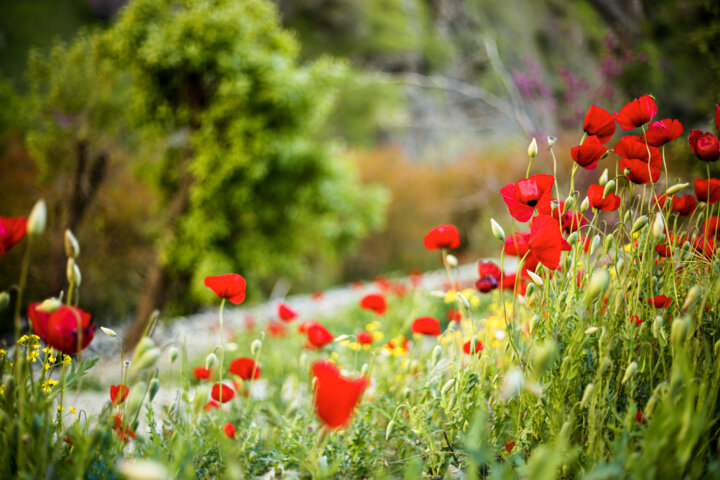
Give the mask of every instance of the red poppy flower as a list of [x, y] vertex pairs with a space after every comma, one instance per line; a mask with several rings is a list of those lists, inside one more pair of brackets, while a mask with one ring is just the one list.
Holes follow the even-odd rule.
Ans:
[[21, 240], [26, 235], [27, 229], [27, 219], [23, 217], [18, 218], [4, 217], [0, 217], [0, 255], [5, 255], [7, 251]]
[[648, 299], [649, 303], [656, 308], [668, 308], [672, 302], [672, 299], [663, 295], [659, 295]]
[[333, 429], [344, 427], [348, 424], [353, 411], [368, 384], [368, 379], [364, 377], [353, 379], [342, 376], [337, 368], [331, 363], [327, 361], [317, 361], [312, 368], [312, 373], [314, 378], [315, 404], [316, 413], [326, 427]]
[[630, 318], [631, 323], [633, 323], [637, 326], [638, 326], [645, 321], [638, 316], [636, 315], [631, 315]]
[[691, 130], [689, 137], [689, 141], [691, 149], [696, 156], [701, 160], [709, 162], [717, 160], [720, 156], [720, 142], [716, 136], [708, 131], [704, 133], [699, 130]]
[[[472, 353], [479, 354], [484, 348], [484, 347], [480, 340], [476, 339], [475, 342], [474, 352]], [[463, 352], [466, 354], [470, 355], [472, 346], [471, 341], [468, 341], [464, 343], [463, 348]]]
[[231, 273], [221, 275], [205, 277], [204, 283], [208, 287], [217, 295], [228, 300], [234, 304], [240, 304], [244, 301], [246, 292], [246, 280], [240, 275]]
[[714, 254], [718, 247], [718, 241], [716, 237], [700, 236], [695, 239], [693, 246], [698, 253], [702, 254], [709, 258], [713, 258]]
[[615, 132], [615, 120], [611, 114], [604, 109], [593, 104], [589, 109], [584, 119], [583, 130], [590, 136], [596, 136], [602, 144], [606, 143]]
[[[30, 303], [28, 313], [36, 334], [48, 345], [66, 354], [75, 354], [86, 348], [94, 338], [95, 326], [91, 318], [91, 314], [72, 306], [62, 306], [52, 314], [36, 310], [40, 303]], [[82, 343], [78, 344], [78, 334]]]
[[497, 288], [499, 281], [495, 277], [488, 275], [479, 278], [476, 282], [476, 289], [483, 293], [487, 293]]
[[294, 320], [294, 319], [298, 317], [298, 313], [286, 305], [282, 303], [278, 304], [278, 315], [280, 319], [286, 322], [290, 322]]
[[655, 147], [660, 147], [682, 135], [683, 129], [681, 122], [678, 120], [669, 118], [650, 123], [646, 132], [645, 135], [648, 145]]
[[[572, 233], [578, 230], [584, 226], [588, 223], [586, 218], [580, 213], [573, 213], [570, 209], [560, 218], [561, 222], [563, 231], [567, 233]], [[558, 218], [554, 215], [553, 215], [556, 219]]]
[[457, 248], [460, 244], [460, 238], [459, 233], [456, 227], [445, 223], [434, 228], [424, 237], [424, 247], [429, 250], [444, 249], [452, 249]]
[[716, 104], [715, 119], [715, 123], [716, 127], [720, 132], [720, 105]]
[[233, 439], [235, 438], [236, 429], [234, 425], [232, 423], [228, 422], [224, 425], [223, 430], [225, 434], [228, 438]]
[[[704, 179], [696, 179], [694, 181], [695, 195], [698, 201], [702, 201], [712, 205], [720, 201], [720, 179], [710, 179], [709, 181]], [[709, 197], [707, 196], [709, 191]], [[708, 182], [709, 184], [709, 190], [708, 187]]]
[[659, 256], [666, 258], [672, 256], [675, 248], [683, 243], [685, 239], [685, 235], [678, 235], [670, 234], [669, 238], [665, 239], [662, 244], [657, 245], [655, 249]]
[[646, 419], [641, 411], [637, 411], [636, 416], [636, 422], [641, 423], [646, 423]]
[[517, 292], [521, 295], [525, 295], [527, 284], [523, 278], [517, 279], [517, 274], [513, 273], [514, 274], [507, 274], [503, 276], [502, 286], [503, 290], [515, 290], [516, 280], [517, 280]]
[[480, 292], [486, 293], [496, 288], [497, 288], [501, 276], [501, 272], [498, 266], [492, 262], [481, 262], [478, 263], [478, 269], [479, 279], [476, 283], [476, 287]]
[[703, 226], [703, 235], [710, 237], [720, 238], [720, 217], [714, 216], [705, 220]]
[[306, 335], [309, 328], [313, 325], [317, 324], [317, 322], [313, 320], [307, 320], [303, 322], [301, 322], [298, 326], [297, 331], [301, 334], [302, 334]]
[[511, 215], [517, 220], [521, 222], [529, 221], [536, 207], [540, 211], [545, 211], [549, 212], [550, 208], [551, 191], [555, 180], [552, 175], [542, 174], [537, 174], [525, 179], [523, 179], [515, 183], [507, 184], [500, 191]]
[[311, 296], [312, 300], [317, 301], [319, 301], [318, 302], [322, 300], [324, 296], [323, 292], [318, 291], [314, 291]]
[[620, 197], [616, 194], [610, 193], [605, 197], [603, 199], [604, 187], [597, 184], [592, 184], [588, 189], [587, 196], [591, 207], [603, 211], [613, 211], [619, 208], [621, 201]]
[[217, 401], [210, 399], [203, 408], [204, 411], [209, 411], [213, 409], [220, 409], [220, 405]]
[[619, 112], [614, 114], [615, 119], [623, 130], [630, 130], [641, 126], [651, 120], [657, 112], [657, 108], [654, 99], [648, 95], [644, 95], [639, 98], [627, 103]]
[[436, 336], [440, 335], [440, 324], [439, 320], [433, 317], [428, 316], [424, 316], [415, 319], [411, 327], [411, 331], [414, 333], [420, 334], [428, 336]]
[[287, 328], [285, 324], [281, 322], [275, 321], [270, 321], [267, 328], [269, 336], [275, 338], [284, 337], [287, 333]]
[[680, 216], [688, 216], [694, 212], [697, 206], [697, 202], [695, 198], [691, 195], [686, 194], [681, 196], [675, 195], [672, 196], [672, 212], [678, 212]]
[[[621, 157], [619, 165], [622, 170], [628, 169], [631, 171], [627, 174], [627, 178], [631, 181], [638, 184], [654, 183], [659, 179], [662, 162], [662, 157], [660, 151], [655, 147], [647, 146], [641, 137], [633, 136], [628, 135], [622, 138], [620, 142], [616, 145], [614, 150], [615, 154]], [[650, 168], [647, 167], [649, 162]], [[650, 154], [648, 157], [648, 150]]]
[[229, 368], [229, 372], [234, 374], [245, 380], [251, 380], [258, 379], [261, 374], [261, 369], [252, 358], [245, 357], [241, 357], [232, 361]]
[[116, 407], [124, 402], [127, 397], [129, 393], [129, 388], [123, 384], [117, 385], [110, 385], [110, 395], [111, 401], [114, 407]]
[[211, 370], [201, 366], [200, 366], [193, 368], [193, 373], [196, 379], [199, 380], [205, 380], [209, 379], [211, 374]]
[[373, 335], [369, 332], [365, 331], [361, 331], [361, 332], [357, 334], [357, 339], [358, 343], [365, 345], [370, 345], [373, 341]]
[[538, 215], [531, 221], [531, 235], [528, 244], [531, 252], [543, 265], [549, 269], [554, 270], [558, 268], [563, 247], [563, 239], [559, 227], [558, 221], [554, 218], [548, 215]]
[[376, 315], [380, 316], [384, 314], [387, 308], [387, 304], [385, 298], [382, 294], [374, 293], [366, 295], [361, 299], [360, 304], [361, 308], [374, 311]]
[[576, 146], [571, 149], [571, 157], [577, 164], [588, 170], [595, 169], [599, 160], [606, 154], [608, 150], [596, 136], [588, 136], [581, 145]]
[[520, 257], [524, 256], [529, 250], [528, 242], [530, 238], [530, 232], [517, 233], [517, 232], [506, 237], [504, 244], [504, 248], [505, 254]]
[[308, 342], [311, 346], [316, 348], [320, 348], [329, 343], [333, 341], [334, 337], [323, 325], [318, 323], [315, 323], [307, 329], [307, 336]]
[[136, 439], [136, 433], [130, 429], [128, 425], [123, 426], [122, 414], [118, 413], [113, 416], [113, 429], [117, 434], [121, 441], [126, 442], [130, 439]]
[[504, 445], [504, 447], [508, 453], [512, 452], [516, 444], [516, 442], [512, 440], [511, 440]]
[[[231, 401], [235, 395], [235, 391], [230, 387], [224, 384], [214, 384], [211, 390], [211, 398], [216, 401], [221, 403], [225, 403]], [[220, 396], [222, 392], [222, 400]], [[222, 391], [221, 387], [222, 385]]]
[[456, 309], [452, 309], [447, 312], [446, 317], [448, 321], [452, 321], [459, 322], [462, 320], [462, 315], [460, 311]]

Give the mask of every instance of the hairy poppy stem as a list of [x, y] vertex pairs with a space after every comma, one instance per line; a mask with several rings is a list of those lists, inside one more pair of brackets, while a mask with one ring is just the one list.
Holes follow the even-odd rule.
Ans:
[[221, 406], [223, 402], [223, 378], [224, 356], [225, 349], [224, 342], [224, 334], [223, 315], [223, 311], [226, 299], [223, 296], [219, 309], [219, 319], [221, 352], [219, 366], [218, 370], [219, 374], [219, 402]]

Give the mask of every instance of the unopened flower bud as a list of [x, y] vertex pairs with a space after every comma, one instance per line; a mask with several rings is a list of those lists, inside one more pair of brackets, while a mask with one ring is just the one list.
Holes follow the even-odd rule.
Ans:
[[543, 286], [543, 282], [542, 278], [535, 273], [527, 269], [527, 273], [533, 282], [535, 284], [539, 286]]
[[616, 185], [615, 180], [611, 180], [606, 183], [603, 193], [603, 198], [608, 196], [608, 194], [613, 193], [614, 193]]
[[197, 415], [202, 409], [207, 401], [208, 395], [208, 388], [204, 385], [202, 385], [195, 390], [195, 394], [192, 405], [194, 414]]
[[555, 136], [548, 136], [546, 140], [549, 147], [551, 147], [556, 143], [557, 139]]
[[626, 177], [627, 176], [633, 171], [629, 168], [625, 168], [623, 171], [623, 173]]
[[505, 240], [505, 233], [501, 226], [493, 219], [491, 218], [490, 223], [491, 221], [491, 228], [492, 232], [496, 239], [503, 241]]
[[160, 388], [160, 383], [158, 378], [154, 377], [150, 382], [149, 384], [148, 391], [148, 396], [150, 401], [152, 401], [158, 392]]
[[452, 254], [448, 254], [447, 256], [446, 254], [446, 262], [449, 267], [453, 268], [457, 266], [458, 265], [458, 261], [456, 257]]
[[217, 357], [213, 352], [206, 356], [205, 367], [207, 369], [211, 369], [217, 362]]
[[538, 151], [537, 143], [535, 138], [533, 138], [528, 147], [528, 154], [531, 159], [535, 157], [537, 155]]
[[527, 285], [525, 294], [526, 298], [530, 298], [533, 294], [535, 290], [536, 285], [533, 283], [529, 283], [531, 284]]
[[59, 310], [62, 305], [61, 300], [55, 297], [51, 297], [43, 301], [36, 309], [41, 312], [51, 314]]
[[608, 286], [610, 278], [610, 274], [604, 269], [597, 269], [592, 275], [585, 296], [585, 305], [588, 306], [596, 299], [604, 294]]
[[78, 266], [73, 258], [68, 258], [66, 273], [67, 279], [70, 284], [76, 287], [80, 286], [82, 278], [81, 275], [80, 270]]
[[131, 369], [134, 373], [144, 369], [154, 366], [157, 361], [161, 355], [161, 351], [157, 348], [151, 348], [150, 350], [146, 351], [143, 355], [139, 357], [137, 361], [134, 361]]
[[624, 384], [633, 376], [636, 371], [638, 367], [637, 362], [633, 361], [627, 367], [621, 383]]
[[590, 203], [589, 205], [589, 201], [588, 197], [585, 197], [580, 206], [580, 210], [583, 214], [588, 210]]
[[135, 415], [140, 409], [144, 400], [146, 392], [146, 384], [143, 382], [137, 382], [130, 388], [130, 392], [128, 397], [126, 401], [126, 408], [127, 412], [131, 415]]
[[656, 213], [653, 223], [652, 230], [652, 234], [657, 240], [660, 236], [664, 236], [664, 232], [665, 226], [663, 218], [661, 214]]
[[0, 293], [0, 312], [6, 309], [10, 302], [10, 296], [8, 292], [4, 291]]
[[691, 305], [695, 302], [701, 291], [701, 289], [697, 284], [689, 290], [684, 303], [682, 309], [685, 310]]
[[137, 360], [149, 350], [155, 347], [154, 341], [150, 337], [145, 336], [139, 341], [134, 353], [133, 358], [133, 362], [137, 361]]
[[434, 365], [437, 363], [442, 352], [442, 348], [440, 345], [436, 345], [433, 349], [432, 351], [431, 358], [431, 364]]
[[676, 347], [680, 346], [684, 343], [688, 330], [689, 332], [690, 323], [688, 317], [683, 317], [673, 321], [671, 327], [671, 340]]
[[574, 206], [575, 200], [573, 196], [568, 196], [570, 197], [567, 197], [564, 204], [563, 211], [562, 213], [564, 214], [567, 212]]
[[663, 319], [661, 316], [656, 316], [656, 317], [653, 322], [652, 329], [653, 337], [658, 338], [662, 335]]
[[579, 235], [577, 231], [570, 234], [567, 239], [568, 244], [569, 244], [572, 246], [577, 242]]
[[558, 200], [554, 199], [553, 198], [550, 202], [550, 206], [552, 211], [553, 211], [557, 210], [560, 206], [560, 202]]
[[455, 378], [451, 378], [451, 379], [447, 381], [441, 390], [441, 394], [444, 396], [454, 385], [456, 381]]
[[471, 306], [469, 302], [465, 296], [461, 293], [459, 292], [458, 291], [457, 296], [461, 301], [461, 302], [465, 307], [468, 310], [472, 309], [471, 308]]
[[628, 223], [630, 219], [632, 216], [632, 210], [627, 210], [624, 215], [623, 220], [624, 223]]
[[605, 186], [608, 181], [608, 170], [606, 167], [599, 178], [598, 183], [601, 186]]
[[585, 387], [581, 401], [581, 407], [586, 407], [595, 389], [595, 385], [592, 383], [590, 383]]
[[644, 228], [648, 223], [648, 218], [646, 215], [642, 215], [635, 221], [632, 227], [631, 232], [633, 234], [638, 232]]
[[681, 191], [690, 185], [687, 183], [680, 183], [682, 184], [677, 184], [670, 187], [666, 190], [666, 195], [670, 196]]
[[27, 222], [27, 235], [32, 238], [39, 236], [45, 231], [47, 216], [47, 208], [44, 199], [41, 199], [35, 203], [29, 215]]
[[257, 339], [251, 343], [251, 351], [252, 355], [257, 355], [257, 354], [260, 350], [262, 346], [262, 344], [261, 340]]
[[116, 337], [117, 335], [115, 331], [111, 329], [104, 327], [101, 326], [100, 329], [102, 332], [111, 337]]
[[70, 258], [75, 258], [79, 255], [80, 251], [80, 247], [78, 241], [70, 229], [66, 229], [64, 236], [64, 244], [66, 256]]
[[173, 346], [169, 348], [168, 355], [169, 353], [169, 359], [170, 363], [174, 363], [177, 359], [179, 355], [179, 349]]
[[592, 255], [595, 253], [600, 243], [601, 238], [599, 234], [596, 234], [593, 238], [590, 249], [589, 250], [589, 254]]
[[590, 335], [598, 331], [598, 327], [592, 326], [588, 328], [587, 328], [584, 333], [588, 335]]
[[395, 423], [394, 420], [391, 420], [388, 424], [386, 428], [385, 437], [386, 441], [389, 439], [393, 429]]

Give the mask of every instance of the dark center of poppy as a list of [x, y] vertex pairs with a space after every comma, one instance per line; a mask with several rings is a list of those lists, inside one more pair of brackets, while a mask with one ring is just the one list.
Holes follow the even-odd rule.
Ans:
[[537, 199], [535, 199], [527, 201], [527, 205], [531, 207], [535, 207], [537, 205], [538, 201]]

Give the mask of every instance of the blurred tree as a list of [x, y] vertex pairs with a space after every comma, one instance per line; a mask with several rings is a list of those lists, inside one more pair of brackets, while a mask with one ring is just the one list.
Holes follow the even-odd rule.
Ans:
[[189, 282], [193, 293], [204, 296], [203, 280], [206, 275], [235, 271], [253, 279], [301, 273], [309, 256], [326, 257], [347, 248], [382, 219], [383, 195], [379, 189], [363, 188], [348, 165], [339, 159], [328, 145], [316, 140], [318, 131], [331, 106], [333, 85], [343, 78], [341, 64], [321, 60], [305, 68], [297, 65], [297, 45], [291, 36], [280, 28], [274, 6], [266, 0], [233, 1], [229, 0], [137, 0], [129, 4], [104, 40], [110, 52], [131, 72], [137, 87], [132, 111], [147, 135], [166, 142], [161, 158], [147, 164], [145, 178], [158, 193], [165, 220], [164, 229], [157, 240], [158, 255], [149, 269], [136, 317], [127, 339], [130, 346], [138, 340], [152, 311], [162, 304], [165, 291], [174, 281]]

